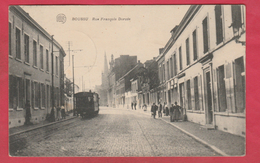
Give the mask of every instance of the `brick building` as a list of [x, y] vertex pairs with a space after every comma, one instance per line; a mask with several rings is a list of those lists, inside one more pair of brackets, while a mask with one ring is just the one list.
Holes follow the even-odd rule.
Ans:
[[[19, 6], [10, 6], [9, 11], [9, 127], [13, 127], [23, 125], [25, 120], [25, 110], [24, 108], [26, 100], [30, 100], [31, 109], [30, 107], [31, 115], [31, 122], [36, 123], [45, 120], [47, 114], [50, 113], [52, 106], [57, 106], [64, 105], [64, 61], [65, 53], [61, 45], [49, 34]], [[53, 78], [51, 77], [53, 72]]]

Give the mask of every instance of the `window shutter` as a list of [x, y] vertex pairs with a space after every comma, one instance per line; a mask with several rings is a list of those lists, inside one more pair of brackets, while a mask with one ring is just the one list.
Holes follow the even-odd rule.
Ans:
[[234, 97], [234, 85], [233, 76], [231, 72], [232, 71], [231, 67], [231, 63], [229, 63], [225, 64], [226, 77], [225, 80], [226, 91], [227, 105], [227, 110], [230, 112], [235, 112]]
[[213, 91], [214, 97], [213, 101], [214, 99], [214, 111], [219, 111], [218, 100], [218, 90], [217, 79], [217, 75], [218, 69], [217, 67], [214, 71], [213, 69], [213, 76], [214, 90]]
[[191, 78], [190, 80], [191, 94], [191, 106], [192, 110], [195, 110], [195, 99], [194, 86], [194, 78]]
[[198, 78], [198, 85], [199, 99], [199, 104], [200, 110], [204, 111], [202, 110], [204, 110], [203, 105], [203, 96], [202, 81], [202, 77], [199, 73]]

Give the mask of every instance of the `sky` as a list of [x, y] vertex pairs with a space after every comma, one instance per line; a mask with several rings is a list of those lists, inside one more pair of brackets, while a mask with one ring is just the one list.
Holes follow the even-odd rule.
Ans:
[[[104, 62], [104, 55], [106, 54], [108, 63], [113, 53], [115, 59], [121, 55], [136, 55], [138, 60], [143, 63], [159, 55], [159, 48], [163, 48], [168, 41], [171, 35], [170, 33], [171, 29], [178, 25], [190, 6], [188, 5], [97, 5], [49, 6], [21, 6], [27, 13], [51, 35], [56, 39], [66, 52], [65, 63], [65, 73], [68, 78], [72, 79], [72, 55], [74, 55], [74, 70], [75, 82], [80, 88], [91, 89], [96, 85], [101, 85], [101, 74], [103, 70]], [[57, 21], [57, 17], [60, 13], [67, 18], [62, 21]], [[68, 51], [69, 47], [74, 51]]]

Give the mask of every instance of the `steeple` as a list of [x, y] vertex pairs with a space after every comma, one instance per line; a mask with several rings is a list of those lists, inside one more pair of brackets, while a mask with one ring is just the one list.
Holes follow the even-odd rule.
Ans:
[[108, 75], [108, 65], [107, 60], [106, 53], [105, 51], [104, 58], [104, 68], [103, 73], [106, 75]]

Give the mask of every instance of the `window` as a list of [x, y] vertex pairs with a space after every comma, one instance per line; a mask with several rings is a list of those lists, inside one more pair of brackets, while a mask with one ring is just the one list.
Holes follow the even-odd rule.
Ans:
[[207, 53], [209, 49], [208, 42], [208, 29], [207, 16], [203, 21], [202, 26], [203, 24], [203, 39], [204, 49], [204, 53]]
[[40, 68], [43, 69], [43, 46], [40, 45]]
[[58, 75], [58, 57], [56, 55], [55, 59], [56, 63], [56, 75]]
[[47, 85], [47, 96], [46, 100], [47, 104], [47, 108], [51, 107], [50, 106], [50, 87], [51, 86]]
[[49, 71], [49, 52], [46, 48], [46, 70]]
[[31, 85], [31, 103], [33, 109], [35, 106], [35, 84], [32, 80]]
[[43, 84], [41, 84], [41, 88], [42, 98], [42, 107], [46, 107], [46, 101], [45, 96], [46, 98], [45, 89], [45, 85]]
[[186, 41], [186, 57], [187, 65], [191, 64], [190, 63], [190, 56], [189, 52], [190, 54], [189, 49], [189, 38], [187, 38]]
[[190, 81], [189, 79], [186, 83], [186, 87], [187, 85], [186, 89], [187, 93], [187, 97], [188, 101], [187, 100], [188, 104], [188, 110], [191, 110], [192, 109], [191, 104], [191, 92]]
[[180, 106], [183, 107], [184, 107], [185, 91], [184, 90], [184, 83], [180, 83], [182, 84], [179, 84], [179, 90], [180, 94], [179, 92], [180, 98]]
[[17, 104], [17, 86], [16, 77], [11, 75], [9, 75], [9, 108], [16, 108]]
[[182, 50], [180, 46], [179, 49], [179, 58], [180, 66], [180, 70], [182, 70]]
[[193, 38], [193, 60], [195, 61], [197, 58], [197, 34], [195, 29], [192, 34]]
[[29, 36], [25, 34], [24, 35], [24, 50], [25, 62], [29, 63]]
[[167, 61], [167, 79], [170, 79], [170, 74], [169, 61]]
[[16, 30], [16, 58], [21, 59], [21, 41], [20, 36], [21, 38], [20, 34], [20, 31], [17, 27]]
[[24, 104], [23, 106], [24, 100], [24, 92], [23, 79], [19, 77], [14, 77], [16, 76], [9, 75], [9, 108], [13, 108], [15, 109], [19, 108], [23, 108]]
[[36, 66], [37, 66], [37, 45], [36, 41], [33, 41], [33, 65]]
[[20, 108], [23, 108], [23, 103], [24, 99], [23, 101], [24, 94], [23, 79], [19, 77], [17, 78], [17, 82], [18, 96], [18, 105], [16, 105]]
[[224, 65], [220, 66], [219, 66], [217, 70], [218, 87], [218, 95], [219, 107], [219, 111], [221, 112], [225, 112], [227, 108], [226, 93], [225, 79], [224, 66]]
[[216, 41], [217, 45], [223, 41], [223, 33], [222, 18], [222, 10], [221, 5], [216, 5], [215, 8], [215, 13], [216, 29]]
[[174, 76], [178, 75], [177, 74], [177, 67], [176, 54], [173, 55], [173, 59], [174, 71]]
[[40, 107], [40, 84], [36, 82], [35, 83], [34, 85], [36, 86], [34, 86], [35, 90], [35, 107], [38, 108]]
[[198, 81], [198, 77], [195, 77], [194, 80], [194, 89], [195, 103], [195, 110], [200, 110], [199, 105], [199, 94]]
[[241, 58], [236, 59], [234, 63], [234, 71], [235, 91], [235, 96], [236, 112], [239, 113], [243, 113], [245, 108], [245, 76], [244, 61], [243, 57], [239, 57]]
[[163, 75], [163, 83], [165, 80], [165, 65], [163, 63], [162, 67]]
[[11, 48], [12, 40], [11, 42], [12, 38], [11, 39], [12, 35], [12, 27], [10, 21], [9, 23], [9, 55], [13, 55], [11, 54], [11, 50], [12, 46]]
[[239, 28], [242, 28], [243, 22], [242, 24], [241, 10], [241, 6], [239, 5], [231, 5], [232, 17], [232, 25], [234, 34], [236, 34], [239, 30]]
[[174, 69], [173, 68], [173, 64], [174, 64], [171, 56], [170, 61], [170, 66], [171, 78], [174, 76], [173, 73]]

